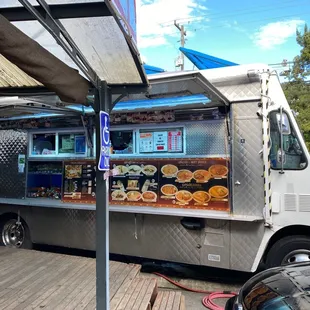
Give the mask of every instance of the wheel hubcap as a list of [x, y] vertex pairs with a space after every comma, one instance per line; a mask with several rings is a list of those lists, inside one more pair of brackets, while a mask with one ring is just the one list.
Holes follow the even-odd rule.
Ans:
[[21, 247], [24, 241], [25, 233], [23, 225], [15, 220], [9, 220], [4, 226], [2, 232], [2, 240], [5, 246], [12, 247]]
[[305, 249], [299, 249], [301, 250], [297, 250], [293, 251], [286, 255], [282, 262], [282, 266], [283, 265], [294, 263], [306, 262], [310, 261], [310, 251]]

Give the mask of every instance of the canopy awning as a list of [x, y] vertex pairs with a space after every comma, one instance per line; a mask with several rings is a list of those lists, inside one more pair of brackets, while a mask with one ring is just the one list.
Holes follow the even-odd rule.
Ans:
[[146, 74], [150, 75], [151, 74], [160, 73], [166, 71], [163, 69], [158, 67], [152, 66], [145, 64], [143, 66], [146, 72]]
[[[81, 97], [89, 87], [97, 87], [99, 81], [104, 81], [116, 92], [122, 91], [126, 92], [139, 91], [146, 87], [148, 83], [136, 45], [135, 0], [124, 1], [80, 0], [1, 0], [0, 8], [0, 95], [10, 95], [36, 93], [59, 92], [63, 102], [81, 102]], [[67, 99], [66, 92], [70, 92]]]
[[235, 63], [222, 59], [209, 55], [193, 50], [182, 47], [179, 47], [180, 51], [200, 70], [206, 69], [221, 68], [219, 67], [235, 66], [239, 64]]
[[155, 74], [149, 76], [150, 87], [146, 93], [129, 95], [120, 102], [131, 100], [145, 100], [159, 98], [165, 98], [181, 96], [187, 96], [199, 94], [209, 98], [211, 106], [220, 106], [229, 105], [229, 100], [215, 87], [212, 84], [205, 76], [204, 71], [180, 71], [176, 72], [167, 72]]

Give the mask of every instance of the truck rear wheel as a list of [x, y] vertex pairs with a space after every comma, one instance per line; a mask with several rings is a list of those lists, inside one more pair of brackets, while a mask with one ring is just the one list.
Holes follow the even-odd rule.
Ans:
[[274, 244], [269, 251], [267, 255], [266, 262], [267, 268], [275, 267], [289, 264], [294, 263], [305, 262], [310, 261], [310, 238], [307, 236], [289, 236], [281, 239]]
[[15, 218], [6, 218], [1, 221], [0, 226], [1, 237], [0, 241], [0, 245], [6, 246], [9, 247], [18, 248], [31, 249], [32, 247], [32, 243], [30, 237], [29, 229], [26, 223], [22, 220], [18, 224], [18, 220]]

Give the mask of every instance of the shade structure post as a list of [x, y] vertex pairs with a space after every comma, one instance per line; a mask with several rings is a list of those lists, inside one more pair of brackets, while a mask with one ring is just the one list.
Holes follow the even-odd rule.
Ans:
[[96, 171], [96, 306], [96, 310], [109, 310], [109, 217], [108, 198], [109, 178], [104, 176], [104, 172], [99, 170], [98, 167], [101, 149], [100, 126], [100, 111], [109, 112], [112, 102], [112, 97], [110, 89], [105, 82], [100, 82], [99, 87], [96, 91], [94, 106], [96, 117], [96, 164], [97, 162]]

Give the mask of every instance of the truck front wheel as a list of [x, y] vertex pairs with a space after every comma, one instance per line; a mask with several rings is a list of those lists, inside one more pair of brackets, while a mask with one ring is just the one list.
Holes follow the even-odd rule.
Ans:
[[1, 221], [0, 226], [1, 237], [0, 241], [0, 245], [5, 245], [3, 246], [18, 248], [31, 249], [32, 247], [32, 242], [31, 242], [29, 230], [27, 225], [22, 219], [19, 223], [17, 219], [11, 218], [6, 218]]
[[266, 260], [266, 264], [267, 268], [270, 268], [288, 264], [295, 263], [310, 261], [310, 237], [306, 236], [289, 236], [283, 238], [279, 240], [272, 246], [267, 255]]

